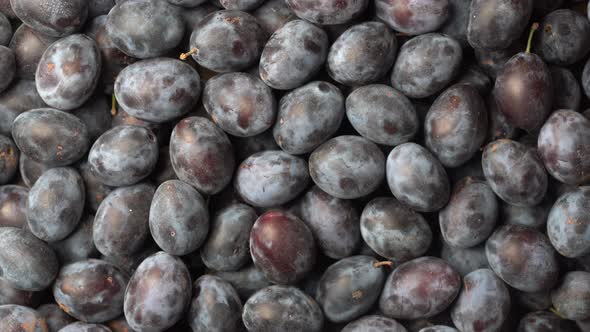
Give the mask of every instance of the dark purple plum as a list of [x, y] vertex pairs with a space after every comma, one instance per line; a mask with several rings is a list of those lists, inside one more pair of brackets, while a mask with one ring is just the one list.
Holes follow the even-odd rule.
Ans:
[[[48, 326], [43, 316], [35, 310], [30, 308], [18, 305], [0, 305], [0, 330], [4, 332], [48, 332]], [[61, 331], [66, 331], [62, 329]]]
[[206, 239], [209, 229], [209, 214], [206, 203], [198, 191], [188, 184], [178, 180], [172, 180], [164, 182], [160, 185], [154, 194], [149, 212], [149, 226], [151, 234], [154, 240], [162, 250], [170, 254], [178, 256], [185, 255], [194, 251], [200, 247]]
[[0, 227], [10, 227], [23, 228], [27, 221], [26, 216], [27, 201], [29, 189], [25, 187], [16, 185], [5, 185], [0, 187]]
[[426, 116], [425, 123], [425, 145], [441, 162], [446, 167], [457, 167], [471, 159], [485, 141], [488, 125], [488, 118], [484, 102], [476, 89], [470, 85], [458, 84], [447, 89], [435, 100]]
[[574, 111], [566, 110], [558, 110], [551, 115], [541, 130], [538, 137], [538, 151], [546, 169], [554, 178], [564, 183], [574, 185], [580, 185], [590, 182], [590, 159], [584, 157], [590, 154], [590, 120], [583, 115]]
[[219, 3], [226, 9], [236, 10], [249, 11], [253, 10], [260, 6], [261, 4], [265, 2], [265, 0], [219, 0]]
[[480, 245], [468, 248], [461, 248], [449, 246], [448, 244], [444, 243], [441, 252], [441, 258], [445, 260], [448, 264], [462, 276], [479, 269], [489, 268], [489, 266], [485, 251], [485, 245]]
[[47, 108], [41, 108], [28, 111], [20, 114], [14, 121], [12, 128], [12, 136], [21, 153], [34, 160], [50, 166], [63, 166], [71, 164], [81, 158], [87, 151], [90, 144], [88, 131], [86, 126], [80, 119], [73, 115], [53, 109]]
[[154, 186], [142, 183], [132, 186], [118, 188], [111, 192], [103, 201], [100, 205], [96, 214], [93, 227], [93, 237], [96, 247], [103, 255], [110, 256], [130, 255], [139, 251], [142, 247], [149, 234], [149, 212], [150, 206], [155, 190]]
[[377, 17], [387, 23], [394, 30], [410, 35], [418, 35], [437, 30], [443, 25], [452, 14], [451, 9], [451, 5], [449, 0], [403, 0], [399, 1], [393, 0], [376, 0], [375, 3]]
[[531, 16], [533, 8], [533, 0], [496, 0], [492, 1], [484, 0], [471, 0], [470, 17], [468, 27], [467, 36], [469, 43], [474, 49], [505, 49], [523, 33]]
[[23, 182], [27, 187], [31, 188], [42, 174], [47, 170], [53, 168], [53, 167], [36, 161], [28, 157], [23, 153], [20, 154], [19, 166], [20, 176]]
[[503, 281], [494, 274], [494, 272], [488, 269], [480, 269], [470, 273], [463, 278], [463, 287], [450, 311], [451, 316], [455, 326], [462, 331], [467, 332], [494, 331], [499, 331], [504, 323], [508, 318], [511, 305], [510, 293]]
[[206, 332], [210, 331], [225, 332], [229, 332], [238, 331], [241, 325], [242, 303], [236, 291], [230, 283], [218, 277], [210, 275], [203, 275], [194, 282], [193, 289], [193, 295], [187, 317], [188, 322], [193, 332]]
[[404, 143], [394, 148], [389, 155], [387, 159], [387, 180], [389, 187], [393, 194], [399, 201], [420, 212], [432, 212], [440, 209], [447, 204], [450, 196], [450, 184], [446, 171], [436, 157], [423, 147], [415, 143]]
[[234, 177], [234, 186], [236, 191], [245, 202], [256, 207], [277, 207], [290, 201], [304, 191], [308, 184], [310, 178], [306, 160], [281, 151], [274, 150], [257, 153], [249, 157], [240, 164]]
[[518, 133], [517, 129], [510, 123], [504, 114], [498, 110], [497, 104], [495, 98], [490, 93], [486, 99], [486, 104], [488, 116], [487, 142], [492, 142], [499, 139], [515, 139]]
[[368, 315], [351, 322], [344, 327], [341, 332], [366, 332], [370, 331], [391, 332], [408, 332], [400, 323], [393, 319], [381, 316], [373, 315]]
[[196, 70], [189, 65], [179, 60], [167, 58], [155, 58], [147, 60], [138, 61], [122, 70], [117, 77], [114, 87], [115, 96], [120, 105], [128, 114], [142, 120], [158, 123], [168, 122], [189, 112], [197, 102], [201, 92], [200, 77]]
[[505, 139], [500, 139], [489, 144], [485, 147], [482, 158], [482, 166], [485, 177], [493, 191], [503, 200], [510, 204], [520, 206], [533, 206], [539, 204], [545, 195], [548, 184], [548, 177], [542, 162], [535, 150], [529, 148], [525, 145], [516, 141]]
[[13, 30], [10, 22], [8, 18], [1, 12], [0, 13], [0, 45], [3, 46], [8, 46], [11, 39], [13, 35]]
[[128, 276], [112, 264], [101, 260], [90, 259], [69, 264], [62, 267], [53, 286], [53, 293], [56, 303], [71, 316], [84, 322], [101, 323], [115, 318], [122, 314], [125, 290], [128, 280]]
[[426, 220], [418, 213], [412, 210], [398, 201], [394, 198], [388, 198], [382, 197], [373, 199], [365, 206], [360, 219], [362, 236], [366, 244], [379, 255], [391, 260], [397, 264], [419, 257], [425, 253], [430, 246], [432, 239], [432, 232]]
[[16, 77], [23, 79], [34, 79], [38, 64], [43, 54], [48, 47], [58, 39], [58, 38], [45, 35], [36, 31], [24, 24], [22, 24], [15, 32], [10, 42], [9, 46], [14, 52], [16, 60]]
[[180, 9], [170, 4], [166, 1], [154, 0], [134, 0], [119, 3], [110, 10], [106, 23], [106, 31], [113, 44], [124, 53], [135, 58], [145, 59], [163, 55], [180, 44], [185, 32], [185, 25], [180, 14]]
[[[534, 312], [531, 312], [525, 315], [520, 321], [517, 332], [541, 332], [539, 331], [548, 332], [578, 332], [578, 330], [573, 322], [563, 319], [552, 313], [545, 311], [538, 311]], [[586, 332], [584, 329], [582, 332]]]
[[211, 195], [219, 192], [230, 183], [235, 167], [235, 159], [232, 146], [226, 134], [211, 121], [201, 117], [190, 117], [182, 120], [175, 126], [170, 139], [170, 156], [173, 168], [179, 179], [193, 186], [201, 193]]
[[257, 18], [259, 23], [266, 32], [266, 33], [270, 35], [292, 20], [296, 19], [296, 15], [293, 13], [284, 0], [267, 0], [251, 14]]
[[158, 146], [157, 139], [153, 132], [147, 128], [138, 126], [123, 125], [114, 127], [99, 137], [94, 143], [88, 155], [88, 161], [91, 171], [98, 179], [102, 183], [109, 186], [123, 186], [135, 184], [144, 179], [152, 172], [156, 165], [158, 157]]
[[204, 264], [209, 268], [218, 271], [237, 271], [250, 260], [249, 245], [249, 236], [253, 225], [257, 218], [256, 210], [247, 205], [239, 203], [232, 204], [218, 211], [212, 219], [210, 231], [206, 241], [201, 249], [200, 254]]
[[365, 85], [370, 83], [374, 83], [383, 78], [393, 65], [397, 51], [397, 39], [391, 30], [384, 24], [380, 22], [366, 22], [351, 27], [338, 37], [331, 47], [327, 59], [327, 70], [329, 75], [336, 81], [342, 84], [353, 86]]
[[220, 272], [215, 272], [214, 274], [230, 283], [238, 293], [242, 299], [247, 299], [257, 291], [271, 285], [271, 284], [266, 278], [263, 272], [254, 265], [253, 264], [238, 271]]
[[19, 160], [20, 152], [19, 150], [11, 138], [0, 134], [0, 185], [8, 183], [15, 175], [19, 168]]
[[163, 252], [159, 252], [143, 260], [129, 281], [125, 294], [124, 307], [125, 316], [132, 329], [139, 331], [162, 331], [170, 327], [180, 320], [191, 302], [191, 279], [188, 269], [180, 259], [176, 257]]
[[64, 37], [72, 34], [81, 29], [87, 18], [88, 14], [88, 2], [84, 0], [10, 0], [11, 7], [18, 18], [33, 29], [47, 35], [58, 37]]
[[35, 76], [37, 90], [42, 99], [51, 107], [68, 111], [79, 107], [90, 98], [98, 82], [102, 63], [99, 49], [93, 39], [82, 34], [76, 34], [61, 39], [50, 45], [40, 59]]
[[113, 332], [106, 326], [101, 324], [87, 323], [78, 321], [78, 322], [73, 323], [68, 325], [64, 327], [60, 330], [57, 332]]
[[574, 191], [567, 193], [559, 197], [551, 209], [547, 219], [547, 234], [553, 246], [557, 252], [566, 257], [574, 258], [584, 256], [590, 254], [590, 241], [588, 241], [590, 234], [590, 206], [588, 203], [590, 200], [590, 187], [577, 187]]
[[100, 180], [92, 171], [90, 165], [87, 161], [83, 161], [78, 167], [80, 175], [81, 175], [84, 181], [84, 185], [86, 192], [85, 199], [86, 205], [90, 210], [95, 212], [98, 208], [100, 204], [104, 199], [113, 189], [113, 188], [103, 184]]
[[459, 42], [463, 48], [470, 46], [467, 39], [468, 24], [470, 17], [470, 10], [471, 0], [448, 0], [449, 5], [449, 17], [440, 29], [440, 32], [450, 36]]
[[16, 62], [15, 53], [9, 48], [5, 46], [0, 45], [0, 76], [4, 78], [0, 83], [0, 93], [7, 89], [12, 82], [16, 75]]
[[552, 291], [551, 296], [552, 302], [555, 309], [563, 318], [571, 320], [583, 320], [590, 319], [590, 273], [581, 271], [574, 271], [566, 273], [559, 285]]
[[542, 59], [548, 63], [566, 66], [573, 64], [584, 58], [590, 50], [590, 23], [587, 17], [573, 10], [567, 9], [558, 9], [546, 15], [540, 23], [540, 30], [536, 36], [533, 45], [533, 49], [538, 52]]
[[70, 316], [66, 313], [56, 304], [44, 304], [37, 308], [37, 312], [44, 318], [47, 324], [48, 330], [47, 332], [57, 332], [64, 327], [76, 321], [73, 317]]
[[262, 133], [271, 127], [275, 121], [277, 104], [272, 92], [272, 89], [257, 77], [246, 73], [226, 73], [214, 77], [207, 81], [203, 93], [203, 105], [214, 122], [226, 132], [232, 135], [242, 137], [253, 136]]
[[37, 237], [42, 240], [49, 242], [59, 241], [65, 238], [76, 229], [84, 210], [85, 196], [84, 182], [80, 175], [74, 168], [64, 167], [59, 167], [48, 170], [41, 175], [29, 192], [27, 206], [27, 219], [28, 229]]
[[20, 290], [12, 287], [10, 283], [0, 278], [0, 305], [8, 305], [6, 304], [20, 305], [32, 308], [36, 307], [39, 301], [38, 292]]
[[303, 85], [309, 81], [320, 69], [327, 58], [328, 50], [330, 46], [326, 32], [319, 27], [303, 20], [293, 20], [285, 24], [274, 33], [266, 44], [262, 52], [259, 67], [260, 77], [266, 84], [275, 89], [286, 90], [294, 89]]
[[18, 80], [0, 95], [0, 134], [8, 136], [12, 136], [12, 129], [13, 123], [17, 116], [23, 112], [33, 109], [46, 107], [46, 105], [39, 95], [36, 89], [35, 81], [31, 80]]
[[443, 89], [458, 74], [463, 57], [461, 46], [457, 41], [450, 37], [439, 33], [429, 33], [415, 37], [404, 43], [400, 50], [396, 61], [394, 65], [391, 77], [392, 86], [410, 98], [423, 98], [431, 96]]
[[360, 16], [368, 6], [369, 0], [355, 0], [351, 1], [347, 0], [285, 0], [287, 4], [297, 16], [310, 22], [321, 25], [333, 25], [347, 23]]
[[315, 81], [293, 90], [281, 98], [276, 122], [273, 128], [273, 135], [278, 145], [286, 152], [292, 154], [302, 154], [311, 152], [321, 144], [334, 135], [340, 126], [345, 113], [345, 106], [344, 97], [337, 87], [327, 82]]
[[261, 215], [256, 221], [250, 233], [250, 252], [255, 265], [261, 270], [269, 281], [279, 284], [293, 284], [306, 276], [314, 266], [316, 258], [316, 247], [313, 236], [309, 228], [301, 220], [291, 213], [275, 210]]
[[311, 177], [316, 185], [329, 194], [337, 198], [346, 199], [360, 198], [371, 193], [377, 189], [385, 177], [385, 158], [382, 152], [376, 144], [362, 137], [356, 136], [340, 136], [332, 139], [323, 144], [313, 151], [309, 158], [309, 168]]
[[496, 229], [486, 243], [486, 256], [493, 271], [509, 285], [519, 290], [529, 292], [536, 292], [551, 288], [557, 281], [559, 274], [559, 270], [556, 253], [546, 236], [535, 229], [519, 225], [504, 225]]
[[380, 84], [375, 84], [358, 88], [348, 95], [346, 102], [346, 112], [347, 118], [356, 131], [366, 138], [378, 144], [390, 146], [395, 146], [410, 141], [416, 134], [420, 126], [418, 116], [415, 108], [408, 98], [398, 91], [389, 86]]
[[440, 313], [450, 306], [459, 293], [461, 286], [461, 277], [444, 261], [438, 258], [426, 256], [406, 262], [399, 266], [389, 275], [380, 298], [379, 307], [382, 312], [390, 318], [405, 319], [428, 318]]
[[263, 289], [252, 295], [244, 305], [244, 309], [242, 315], [242, 319], [245, 326], [249, 331], [267, 332], [276, 331], [296, 331], [317, 332], [321, 331], [324, 323], [324, 319], [322, 311], [318, 304], [310, 297], [295, 287], [281, 286], [275, 285]]
[[86, 125], [90, 140], [94, 141], [110, 128], [112, 124], [111, 106], [105, 95], [97, 94], [89, 99], [85, 104], [78, 108], [71, 111], [72, 114], [77, 116]]
[[189, 53], [199, 65], [216, 72], [230, 72], [243, 70], [255, 64], [259, 58], [267, 38], [266, 34], [255, 17], [245, 12], [237, 10], [221, 10], [208, 15], [196, 26], [190, 38], [191, 51], [181, 57], [185, 58]]
[[46, 243], [40, 240], [26, 230], [9, 227], [0, 227], [0, 274], [1, 278], [15, 288], [28, 291], [39, 291], [44, 289], [51, 285], [57, 274], [59, 266], [58, 261], [54, 252]]
[[382, 267], [374, 265], [379, 262], [375, 258], [368, 256], [350, 256], [339, 261], [329, 266], [322, 276], [317, 288], [316, 300], [321, 307], [327, 319], [333, 322], [348, 322], [357, 318], [367, 313], [378, 299], [385, 281], [386, 275]]
[[75, 230], [63, 240], [51, 243], [50, 245], [54, 250], [59, 260], [62, 264], [66, 264], [91, 258], [97, 257], [99, 253], [94, 244], [93, 239], [93, 226], [95, 215], [89, 215], [82, 218], [76, 230]]
[[499, 207], [497, 199], [494, 193], [486, 181], [471, 177], [467, 177], [457, 183], [454, 188], [448, 204], [439, 212], [439, 221], [441, 232], [445, 242], [454, 247], [467, 248], [475, 246], [485, 241], [494, 230], [499, 213]]

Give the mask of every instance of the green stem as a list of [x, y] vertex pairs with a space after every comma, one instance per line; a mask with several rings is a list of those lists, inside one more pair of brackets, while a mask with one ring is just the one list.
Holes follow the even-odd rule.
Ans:
[[538, 28], [539, 27], [539, 23], [536, 22], [532, 24], [528, 39], [527, 44], [526, 51], [524, 52], [529, 53], [530, 53], [530, 51], [532, 43], [533, 36], [535, 32]]

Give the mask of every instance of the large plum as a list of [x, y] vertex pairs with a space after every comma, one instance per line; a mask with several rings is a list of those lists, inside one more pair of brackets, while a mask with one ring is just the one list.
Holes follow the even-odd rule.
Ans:
[[10, 0], [10, 4], [17, 17], [30, 27], [44, 34], [56, 37], [63, 37], [71, 34], [81, 29], [87, 18], [88, 14], [88, 1], [83, 0]]
[[296, 15], [292, 12], [284, 0], [267, 0], [252, 13], [258, 20], [259, 23], [266, 32], [270, 35], [272, 34], [289, 22], [296, 19]]
[[537, 35], [533, 47], [546, 62], [561, 65], [571, 65], [585, 57], [590, 50], [590, 24], [587, 17], [575, 11], [568, 9], [559, 9], [552, 12], [545, 16], [540, 24], [540, 30]]
[[38, 64], [41, 59], [43, 54], [48, 47], [59, 38], [48, 36], [36, 31], [23, 23], [15, 32], [10, 42], [9, 46], [14, 52], [16, 60], [16, 77], [23, 79], [34, 79]]
[[552, 302], [556, 310], [563, 318], [573, 320], [583, 320], [590, 319], [590, 273], [582, 271], [574, 271], [566, 273], [559, 285], [552, 291], [551, 296]]
[[590, 187], [579, 187], [570, 192], [564, 194], [557, 199], [550, 211], [547, 220], [547, 234], [553, 246], [557, 252], [566, 257], [574, 258], [590, 254], [590, 223], [590, 207], [588, 203], [590, 200]]
[[450, 0], [405, 0], [401, 1], [389, 0], [376, 0], [375, 3], [377, 17], [385, 22], [392, 28], [397, 31], [410, 35], [417, 35], [435, 31], [445, 23], [451, 14]]
[[192, 298], [190, 308], [187, 315], [187, 319], [191, 327], [193, 332], [207, 332], [211, 331], [220, 332], [229, 332], [238, 331], [241, 325], [241, 321], [242, 303], [235, 289], [226, 281], [218, 277], [210, 275], [203, 275], [194, 282], [193, 289], [194, 296]]

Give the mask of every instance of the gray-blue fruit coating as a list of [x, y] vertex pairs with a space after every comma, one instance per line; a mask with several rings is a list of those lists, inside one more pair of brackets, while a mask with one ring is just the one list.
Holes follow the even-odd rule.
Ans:
[[372, 265], [378, 261], [373, 257], [367, 256], [351, 256], [338, 261], [328, 267], [322, 276], [317, 287], [317, 293], [315, 297], [318, 303], [322, 308], [327, 319], [333, 322], [348, 322], [357, 318], [367, 313], [378, 299], [384, 284], [386, 276], [382, 267], [376, 267]]
[[148, 176], [152, 172], [156, 165], [158, 157], [158, 146], [157, 139], [153, 132], [145, 127], [124, 125], [115, 127], [106, 132], [97, 139], [90, 150], [88, 157], [88, 162], [94, 175], [104, 184], [110, 186], [122, 186], [131, 185], [137, 183]]
[[239, 10], [246, 11], [250, 11], [255, 9], [265, 2], [265, 0], [219, 0], [220, 4], [226, 9]]
[[531, 16], [533, 7], [533, 0], [499, 0], [491, 2], [484, 0], [472, 0], [470, 10], [470, 17], [468, 26], [467, 37], [470, 45], [476, 49], [505, 49], [523, 33]]
[[547, 234], [553, 246], [557, 252], [566, 257], [574, 258], [584, 256], [590, 254], [590, 213], [590, 206], [587, 204], [590, 199], [590, 187], [585, 186], [583, 187], [577, 187], [574, 191], [566, 193], [558, 198], [551, 209], [547, 221]]
[[545, 16], [541, 22], [533, 44], [533, 50], [539, 54], [547, 63], [561, 65], [565, 66], [574, 64], [585, 57], [590, 50], [590, 23], [587, 17], [575, 11], [568, 9], [560, 9], [552, 12]]
[[83, 178], [80, 175], [74, 168], [66, 167], [59, 167], [48, 170], [42, 174], [31, 189], [28, 196], [27, 211], [27, 221], [29, 230], [37, 237], [47, 242], [52, 242], [62, 240], [75, 230], [79, 222], [83, 212], [85, 200], [85, 191]]
[[47, 35], [57, 37], [64, 37], [72, 34], [81, 29], [87, 18], [88, 14], [88, 2], [85, 0], [10, 0], [11, 7], [18, 18], [33, 29]]
[[407, 142], [413, 138], [418, 131], [420, 125], [417, 113], [413, 105], [408, 98], [398, 91], [389, 86], [380, 84], [374, 84], [358, 88], [348, 95], [346, 102], [346, 114], [349, 121], [356, 131], [370, 140], [378, 144], [390, 146], [395, 146]]
[[170, 254], [178, 256], [185, 255], [199, 248], [203, 243], [207, 236], [209, 229], [209, 213], [205, 201], [199, 192], [188, 184], [178, 180], [170, 180], [161, 184], [156, 191], [152, 200], [149, 215], [149, 226], [152, 237], [161, 249]]
[[328, 53], [329, 45], [328, 37], [325, 31], [318, 27], [308, 22], [301, 20], [294, 20], [285, 24], [274, 33], [266, 44], [262, 53], [259, 66], [260, 76], [263, 81], [272, 88], [282, 90], [287, 90], [294, 89], [301, 86], [307, 82], [320, 70], [326, 59]]
[[142, 120], [159, 123], [167, 122], [177, 118], [192, 110], [200, 97], [201, 87], [199, 73], [189, 65], [179, 60], [167, 58], [155, 58], [147, 60], [138, 61], [122, 70], [115, 81], [114, 90], [117, 100], [122, 108], [131, 115]]
[[230, 283], [218, 277], [210, 275], [203, 275], [194, 282], [193, 289], [193, 296], [187, 318], [193, 332], [231, 332], [239, 330], [241, 322], [242, 303], [236, 291]]
[[218, 211], [212, 219], [210, 232], [200, 252], [201, 257], [205, 266], [216, 271], [237, 271], [250, 260], [249, 247], [249, 235], [252, 227], [257, 218], [256, 211], [251, 207], [244, 204], [239, 203], [232, 204]]
[[15, 144], [12, 139], [3, 135], [0, 135], [0, 184], [5, 184], [9, 182], [14, 176], [17, 172], [19, 165], [18, 166], [19, 160], [20, 152]]
[[478, 152], [486, 137], [488, 125], [488, 118], [484, 102], [475, 87], [463, 84], [457, 84], [447, 89], [435, 100], [426, 116], [425, 123], [425, 145], [440, 161], [446, 167], [457, 167], [467, 162]]
[[439, 221], [441, 232], [445, 242], [455, 247], [467, 248], [475, 246], [485, 241], [493, 231], [497, 221], [499, 213], [499, 206], [498, 201], [494, 193], [486, 181], [471, 177], [466, 177], [455, 185], [448, 204], [439, 212]]
[[344, 199], [354, 199], [370, 194], [380, 185], [385, 175], [385, 157], [377, 145], [362, 137], [356, 136], [339, 136], [328, 141], [314, 150], [309, 159], [309, 168], [311, 177], [317, 186], [334, 197]]
[[57, 258], [53, 250], [44, 242], [36, 237], [28, 231], [11, 227], [0, 227], [0, 261], [1, 277], [13, 287], [21, 290], [34, 291], [40, 291], [50, 286], [58, 273], [59, 265]]
[[9, 48], [5, 46], [0, 45], [0, 77], [3, 77], [2, 81], [0, 81], [0, 92], [2, 92], [8, 88], [12, 82], [16, 75], [16, 71], [17, 69], [16, 64], [16, 60], [14, 52]]
[[237, 271], [231, 271], [227, 272], [217, 271], [213, 274], [229, 282], [236, 290], [242, 299], [246, 300], [257, 291], [271, 285], [264, 275], [264, 273], [253, 264], [248, 266]]
[[574, 271], [566, 273], [560, 284], [552, 291], [551, 296], [552, 302], [555, 309], [563, 318], [571, 320], [585, 320], [590, 318], [590, 273], [583, 271]]
[[485, 244], [484, 244], [469, 248], [463, 248], [453, 247], [443, 242], [443, 246], [441, 250], [441, 258], [444, 260], [455, 270], [462, 276], [479, 269], [489, 268], [485, 250]]
[[554, 93], [553, 106], [553, 110], [566, 109], [578, 111], [580, 106], [582, 95], [580, 84], [571, 71], [567, 68], [555, 66], [550, 66], [549, 69], [550, 70], [553, 83]]
[[48, 332], [58, 331], [64, 327], [76, 321], [77, 320], [70, 316], [66, 313], [56, 304], [43, 304], [36, 309], [37, 311], [46, 321], [48, 329]]
[[173, 131], [170, 140], [170, 156], [173, 168], [179, 179], [193, 186], [202, 194], [211, 195], [219, 192], [230, 183], [235, 167], [235, 159], [232, 146], [226, 134], [210, 120], [202, 117], [189, 117], [178, 122]]
[[284, 0], [267, 0], [252, 13], [258, 20], [259, 23], [269, 36], [271, 35], [287, 23], [297, 18], [296, 15], [293, 13]]
[[557, 254], [546, 236], [533, 228], [517, 225], [505, 225], [498, 228], [486, 242], [486, 255], [492, 270], [510, 286], [522, 291], [535, 292], [553, 288], [559, 276], [559, 268], [557, 258]]
[[508, 318], [511, 306], [510, 294], [506, 286], [502, 280], [496, 276], [492, 270], [486, 269], [480, 269], [470, 273], [463, 278], [463, 287], [456, 301], [450, 310], [451, 317], [455, 325], [462, 331], [499, 331], [504, 323]]
[[106, 30], [113, 43], [123, 52], [128, 55], [136, 58], [145, 59], [160, 56], [173, 49], [180, 44], [185, 32], [185, 26], [180, 13], [180, 9], [170, 4], [166, 1], [156, 0], [132, 0], [118, 4], [109, 12], [106, 24]]
[[590, 153], [590, 121], [581, 114], [577, 112], [569, 110], [558, 110], [551, 115], [547, 120], [541, 130], [538, 137], [538, 152], [547, 171], [556, 179], [561, 182], [572, 185], [581, 185], [590, 182], [590, 159], [584, 157]]
[[13, 35], [13, 32], [12, 27], [10, 22], [6, 16], [0, 12], [0, 45], [3, 46], [8, 46], [11, 39]]
[[111, 107], [110, 103], [106, 96], [100, 94], [96, 94], [89, 99], [85, 104], [78, 108], [70, 112], [76, 116], [86, 124], [90, 140], [94, 141], [111, 127], [112, 122]]
[[359, 213], [352, 201], [336, 198], [323, 191], [318, 186], [314, 186], [309, 190], [295, 203], [291, 211], [301, 218], [311, 230], [321, 252], [328, 257], [335, 259], [340, 259], [351, 256], [359, 247], [361, 240], [359, 224]]
[[342, 332], [407, 332], [406, 328], [395, 320], [387, 317], [375, 315], [368, 315], [351, 322], [345, 326], [342, 330]]
[[26, 206], [29, 189], [25, 187], [17, 185], [4, 185], [0, 187], [0, 227], [11, 227], [22, 228], [26, 223]]
[[333, 25], [347, 23], [362, 15], [370, 2], [367, 0], [356, 0], [352, 1], [348, 0], [285, 0], [288, 5], [297, 16], [310, 22], [321, 25]]
[[216, 72], [230, 72], [244, 70], [257, 62], [268, 36], [259, 24], [256, 18], [246, 12], [235, 10], [222, 10], [210, 14], [202, 20], [194, 30], [190, 39], [190, 48], [197, 51], [191, 56], [199, 65]]
[[340, 35], [332, 45], [328, 54], [327, 65], [328, 74], [339, 83], [351, 86], [356, 86], [374, 83], [386, 75], [393, 65], [397, 51], [397, 41], [395, 36], [391, 30], [384, 24], [380, 22], [366, 22], [353, 26]]
[[79, 321], [68, 325], [59, 330], [59, 332], [112, 332], [111, 329], [106, 326], [102, 324], [87, 323]]
[[76, 34], [61, 39], [50, 45], [43, 54], [39, 62], [35, 76], [37, 90], [42, 99], [51, 107], [68, 111], [81, 106], [93, 93], [97, 85], [101, 71], [102, 62], [100, 52], [97, 45], [93, 39], [82, 34]]
[[581, 330], [576, 327], [576, 324], [572, 321], [561, 318], [551, 312], [545, 311], [534, 311], [536, 312], [531, 312], [525, 315], [520, 321], [517, 332], [537, 332], [541, 331], [554, 332], [577, 332]]
[[467, 33], [470, 16], [470, 10], [471, 0], [449, 0], [449, 17], [440, 29], [439, 31], [442, 33], [450, 36], [459, 42], [464, 49], [470, 46], [467, 39]]
[[262, 133], [273, 125], [276, 115], [277, 104], [272, 92], [272, 89], [257, 77], [246, 73], [226, 73], [214, 77], [207, 81], [203, 93], [203, 105], [214, 122], [226, 132], [232, 135], [242, 137], [253, 136]]
[[387, 181], [390, 189], [395, 197], [401, 202], [420, 212], [430, 212], [438, 210], [447, 204], [450, 196], [450, 186], [448, 177], [446, 172], [442, 165], [435, 156], [423, 147], [415, 143], [404, 143], [394, 148], [390, 153], [387, 159]]
[[533, 206], [539, 204], [547, 192], [548, 180], [547, 173], [540, 159], [535, 150], [530, 149], [522, 143], [506, 139], [500, 139], [489, 144], [485, 147], [482, 158], [482, 166], [485, 177], [494, 192], [503, 200], [510, 204], [521, 206]]
[[66, 264], [91, 258], [97, 257], [99, 253], [94, 244], [93, 239], [93, 226], [95, 215], [89, 214], [80, 221], [77, 228], [64, 239], [63, 240], [51, 243], [50, 245], [54, 250], [61, 264]]
[[133, 186], [117, 188], [113, 191], [103, 200], [96, 213], [93, 229], [93, 236], [94, 242], [97, 248], [103, 255], [110, 256], [117, 256], [130, 255], [137, 252], [141, 249], [149, 235], [149, 222], [148, 218], [150, 203], [153, 197], [155, 190], [155, 186], [148, 184], [141, 183]]
[[432, 232], [426, 220], [419, 214], [398, 201], [395, 198], [383, 197], [372, 199], [365, 207], [361, 216], [361, 233], [364, 240], [371, 249], [381, 256], [391, 260], [397, 264], [416, 258], [424, 254], [430, 246], [432, 239]]
[[410, 35], [418, 35], [434, 31], [443, 25], [452, 13], [450, 11], [450, 0], [407, 0], [403, 1], [377, 0], [375, 3], [377, 17], [387, 23], [394, 30]]
[[281, 286], [270, 286], [259, 291], [252, 295], [244, 305], [242, 317], [245, 327], [250, 331], [266, 332], [277, 331], [296, 331], [317, 332], [322, 331], [324, 320], [322, 311], [318, 304], [311, 298], [295, 287]]
[[310, 177], [308, 171], [308, 166], [305, 159], [290, 155], [284, 151], [266, 151], [254, 154], [242, 162], [238, 168], [234, 177], [234, 186], [240, 197], [249, 204], [258, 207], [277, 207], [290, 201], [299, 195], [308, 185]]
[[47, 108], [41, 108], [28, 111], [20, 114], [14, 121], [12, 128], [12, 136], [21, 153], [34, 160], [50, 166], [63, 166], [71, 164], [81, 158], [87, 151], [90, 143], [88, 131], [86, 126], [80, 119], [73, 115], [53, 109]]
[[87, 208], [94, 212], [97, 210], [100, 204], [104, 199], [113, 189], [113, 188], [102, 183], [96, 175], [92, 171], [90, 165], [86, 159], [79, 165], [78, 169], [83, 179], [86, 192], [85, 200]]
[[388, 317], [399, 319], [429, 318], [442, 312], [452, 304], [461, 289], [461, 276], [444, 261], [438, 258], [425, 256], [407, 262], [397, 267], [388, 277], [379, 302], [379, 308]]
[[53, 295], [56, 302], [70, 315], [85, 322], [98, 323], [104, 322], [122, 315], [125, 290], [129, 277], [115, 266], [105, 261], [94, 259], [89, 259], [65, 265], [61, 268], [53, 286]]
[[127, 286], [124, 303], [124, 313], [131, 328], [138, 331], [162, 331], [172, 326], [181, 319], [186, 310], [189, 306], [191, 298], [191, 278], [188, 270], [184, 263], [178, 258], [163, 252], [159, 252], [143, 260], [131, 278]]
[[391, 77], [392, 86], [410, 98], [423, 98], [431, 96], [435, 94], [445, 87], [455, 77], [459, 70], [463, 57], [461, 46], [457, 41], [450, 37], [439, 33], [429, 33], [412, 38], [401, 47], [396, 61], [394, 65]]
[[290, 92], [281, 98], [276, 122], [273, 128], [273, 135], [280, 148], [290, 154], [303, 154], [311, 152], [317, 147], [334, 135], [340, 126], [345, 113], [344, 97], [338, 87], [326, 82], [315, 81], [305, 85]]
[[39, 332], [47, 332], [48, 328], [47, 323], [42, 315], [35, 310], [24, 306], [8, 304], [10, 305], [0, 305], [0, 330], [10, 332], [16, 331]]
[[169, 3], [187, 8], [192, 8], [200, 5], [206, 2], [208, 0], [168, 0]]
[[14, 52], [16, 59], [16, 77], [23, 79], [28, 79], [33, 80], [40, 60], [46, 49], [60, 38], [48, 36], [36, 31], [24, 24], [23, 24], [17, 28], [10, 42], [9, 46]]

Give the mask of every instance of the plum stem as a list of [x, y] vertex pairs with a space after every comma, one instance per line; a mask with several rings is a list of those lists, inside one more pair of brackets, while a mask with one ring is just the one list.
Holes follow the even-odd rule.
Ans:
[[393, 262], [391, 261], [382, 261], [380, 262], [374, 262], [373, 265], [374, 268], [378, 268], [383, 266], [387, 266], [389, 267], [393, 266]]
[[111, 114], [112, 116], [116, 116], [117, 114], [117, 110], [116, 106], [117, 104], [115, 94], [112, 94], [112, 98], [111, 103], [112, 101], [111, 108]]
[[181, 60], [185, 60], [190, 56], [198, 52], [199, 51], [198, 48], [192, 48], [189, 52], [180, 54], [180, 58]]
[[530, 53], [530, 51], [532, 43], [533, 36], [535, 32], [539, 27], [539, 23], [538, 22], [534, 22], [531, 27], [531, 29], [529, 33], [528, 41], [527, 42], [526, 53]]
[[561, 314], [555, 307], [552, 307], [548, 310], [557, 316], [562, 319], [565, 319]]

